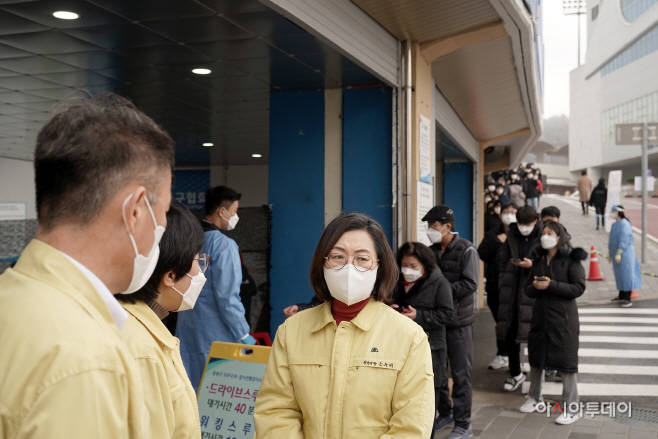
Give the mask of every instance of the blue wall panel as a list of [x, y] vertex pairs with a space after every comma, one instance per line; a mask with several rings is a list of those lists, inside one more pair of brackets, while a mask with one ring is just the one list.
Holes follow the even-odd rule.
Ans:
[[273, 334], [284, 319], [281, 310], [288, 305], [309, 301], [313, 295], [308, 279], [308, 272], [311, 258], [324, 227], [324, 91], [272, 93], [270, 99], [269, 202], [272, 206], [271, 270], [270, 275], [271, 284], [270, 301], [272, 308], [271, 328]]
[[461, 237], [472, 241], [473, 237], [473, 164], [470, 162], [450, 162], [444, 164], [444, 204], [450, 206], [455, 214], [456, 226], [455, 231], [459, 232]]
[[345, 90], [343, 94], [343, 210], [363, 212], [373, 217], [383, 226], [390, 244], [392, 237], [392, 94], [390, 87], [375, 87], [371, 88]]

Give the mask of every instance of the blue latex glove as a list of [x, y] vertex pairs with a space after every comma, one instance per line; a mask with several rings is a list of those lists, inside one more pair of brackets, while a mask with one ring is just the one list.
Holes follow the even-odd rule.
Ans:
[[247, 337], [241, 340], [241, 343], [248, 345], [256, 345], [257, 343], [256, 339], [252, 336], [251, 335], [247, 335]]

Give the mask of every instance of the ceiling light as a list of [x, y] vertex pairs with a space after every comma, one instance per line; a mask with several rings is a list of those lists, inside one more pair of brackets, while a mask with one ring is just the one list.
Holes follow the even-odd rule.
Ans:
[[212, 147], [213, 145], [213, 143], [209, 143], [210, 142], [206, 143], [201, 144], [205, 147]]
[[252, 154], [252, 157], [255, 158], [260, 158], [263, 156], [260, 154]]
[[57, 18], [67, 20], [71, 20], [78, 19], [79, 15], [75, 13], [67, 11], [57, 11], [53, 13], [53, 16]]
[[211, 73], [211, 70], [202, 68], [197, 68], [192, 70], [193, 73], [201, 75], [206, 75]]

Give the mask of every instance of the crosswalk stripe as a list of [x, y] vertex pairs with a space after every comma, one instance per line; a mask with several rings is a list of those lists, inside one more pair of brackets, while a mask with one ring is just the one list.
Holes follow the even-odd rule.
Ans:
[[583, 373], [592, 374], [601, 374], [624, 375], [654, 375], [658, 376], [658, 367], [654, 366], [644, 366], [622, 365], [587, 364], [579, 363], [578, 370], [579, 374]]
[[578, 312], [582, 315], [583, 314], [654, 314], [654, 315], [658, 314], [658, 309], [654, 308], [579, 308]]
[[[646, 396], [655, 397], [658, 393], [658, 385], [630, 384], [616, 384], [594, 383], [578, 383], [578, 396]], [[547, 382], [542, 385], [542, 395], [562, 395], [562, 383]], [[523, 383], [522, 389], [524, 393], [528, 392], [531, 383], [527, 381]]]
[[630, 344], [658, 344], [658, 337], [632, 337], [610, 336], [596, 336], [580, 335], [579, 339], [581, 343], [582, 342], [603, 343]]
[[[582, 358], [585, 357], [621, 358], [646, 359], [658, 359], [658, 350], [631, 350], [609, 349], [602, 349], [580, 348], [577, 355]], [[524, 348], [524, 354], [528, 357], [528, 348]]]
[[[639, 317], [631, 316], [626, 317], [608, 316], [583, 316], [579, 318], [580, 322], [593, 323], [591, 322], [610, 323], [641, 323], [658, 324], [658, 318]], [[611, 327], [611, 331], [614, 331], [614, 327]]]
[[630, 332], [643, 333], [652, 332], [658, 333], [658, 326], [614, 326], [592, 325], [581, 325], [580, 329], [582, 333], [583, 332], [613, 332], [617, 333], [622, 332]]

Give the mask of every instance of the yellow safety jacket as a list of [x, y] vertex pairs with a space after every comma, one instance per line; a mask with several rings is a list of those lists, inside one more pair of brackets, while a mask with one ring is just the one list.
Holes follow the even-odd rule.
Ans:
[[427, 337], [419, 325], [380, 302], [371, 299], [362, 311], [350, 322], [346, 321], [337, 326], [331, 312], [331, 303], [297, 313], [279, 327], [256, 403], [254, 419], [259, 439], [357, 439], [429, 438], [435, 413], [433, 373], [430, 349]]
[[200, 424], [196, 396], [186, 372], [180, 354], [180, 341], [172, 335], [155, 313], [148, 305], [141, 301], [135, 304], [121, 303], [131, 316], [126, 322], [121, 334], [134, 357], [141, 374], [144, 391], [145, 402], [149, 415], [149, 432], [153, 438], [201, 439]]

